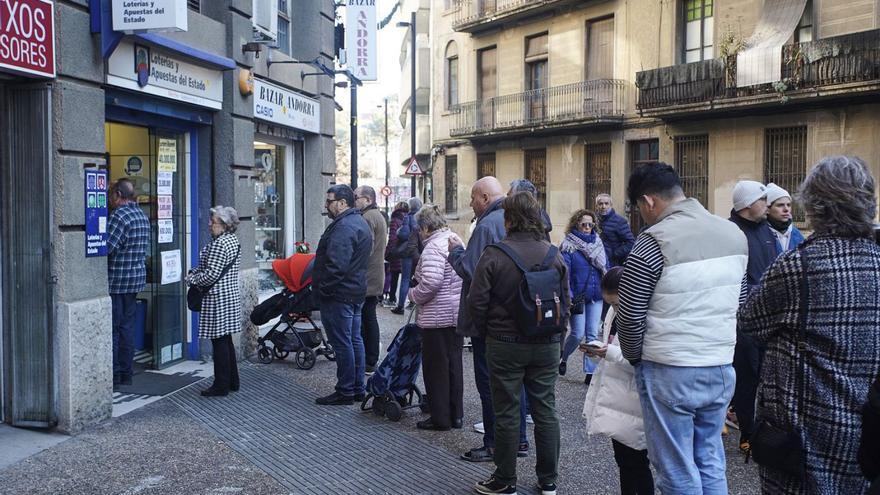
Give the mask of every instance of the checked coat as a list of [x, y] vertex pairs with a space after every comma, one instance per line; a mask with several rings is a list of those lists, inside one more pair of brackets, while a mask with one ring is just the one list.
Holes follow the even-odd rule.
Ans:
[[[199, 338], [208, 339], [216, 339], [242, 330], [243, 315], [239, 279], [239, 269], [241, 261], [240, 243], [233, 233], [224, 233], [201, 249], [198, 267], [192, 270], [187, 278], [189, 284], [204, 287], [214, 284], [203, 300], [199, 321]], [[234, 260], [233, 265], [219, 281], [218, 279], [225, 266]]]
[[[869, 486], [860, 471], [856, 456], [861, 432], [861, 410], [872, 384], [880, 370], [880, 246], [868, 239], [849, 239], [824, 235], [811, 237], [803, 245], [807, 255], [808, 304], [805, 353], [798, 351], [796, 344], [800, 302], [800, 279], [803, 269], [801, 250], [795, 249], [782, 254], [769, 268], [758, 287], [752, 291], [739, 312], [739, 329], [765, 345], [766, 352], [760, 375], [757, 415], [759, 419], [766, 418], [781, 428], [799, 430], [806, 453], [806, 476], [804, 480], [795, 479], [765, 467], [760, 469], [764, 494], [866, 494]], [[803, 379], [804, 411], [799, 411], [796, 390], [796, 355], [805, 360], [805, 375]]]

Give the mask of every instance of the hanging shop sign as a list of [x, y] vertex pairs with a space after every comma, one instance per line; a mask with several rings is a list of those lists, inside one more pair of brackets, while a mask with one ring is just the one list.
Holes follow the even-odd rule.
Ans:
[[164, 32], [187, 31], [187, 6], [185, 0], [112, 0], [112, 16], [113, 30], [127, 33], [144, 32]]
[[206, 68], [181, 59], [160, 48], [123, 41], [111, 55], [107, 64], [107, 83], [111, 85], [218, 110], [222, 108], [222, 72]]
[[53, 2], [48, 0], [0, 0], [0, 70], [16, 73], [51, 78], [55, 78], [54, 15]]
[[103, 170], [89, 169], [85, 171], [85, 195], [84, 200], [85, 208], [86, 242], [85, 249], [86, 257], [98, 257], [107, 255], [108, 234], [107, 229], [108, 216], [107, 171]]
[[363, 81], [376, 81], [378, 64], [376, 7], [375, 0], [346, 0], [346, 37], [347, 67], [356, 77]]
[[318, 101], [270, 83], [254, 78], [254, 116], [259, 119], [314, 133], [320, 133], [320, 105]]

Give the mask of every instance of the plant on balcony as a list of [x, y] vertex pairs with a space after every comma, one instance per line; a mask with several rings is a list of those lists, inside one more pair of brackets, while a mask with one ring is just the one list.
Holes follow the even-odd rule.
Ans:
[[783, 52], [784, 56], [783, 62], [786, 67], [786, 71], [789, 75], [776, 82], [771, 85], [774, 91], [780, 95], [780, 103], [785, 104], [790, 100], [790, 96], [786, 95], [786, 91], [799, 89], [803, 81], [803, 70], [805, 63], [805, 57], [801, 49], [799, 43], [785, 47]]
[[720, 55], [725, 65], [725, 86], [728, 88], [736, 88], [736, 55], [746, 47], [746, 42], [741, 33], [740, 29], [734, 30], [728, 24], [725, 29], [719, 40]]

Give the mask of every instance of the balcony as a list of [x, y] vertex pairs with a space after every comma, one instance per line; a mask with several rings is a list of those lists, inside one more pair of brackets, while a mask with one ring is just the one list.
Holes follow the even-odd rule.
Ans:
[[490, 98], [461, 104], [453, 109], [450, 136], [476, 138], [503, 135], [508, 136], [550, 133], [558, 130], [619, 125], [622, 121], [626, 106], [627, 82], [620, 80], [593, 80]]
[[474, 34], [493, 29], [504, 23], [517, 22], [532, 17], [543, 15], [548, 15], [560, 9], [576, 6], [582, 6], [590, 2], [582, 0], [458, 0], [458, 10], [452, 25], [453, 30]]
[[780, 106], [876, 95], [880, 92], [880, 30], [873, 30], [813, 41], [782, 46], [781, 82], [745, 87], [736, 87], [736, 57], [732, 56], [726, 60], [717, 59], [639, 72], [636, 76], [638, 95], [637, 108], [643, 116], [671, 118], [700, 114], [724, 113], [765, 108], [776, 109]]

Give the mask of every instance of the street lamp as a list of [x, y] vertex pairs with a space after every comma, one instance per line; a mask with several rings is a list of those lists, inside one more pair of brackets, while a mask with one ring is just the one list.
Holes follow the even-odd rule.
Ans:
[[[387, 95], [384, 99], [384, 140], [385, 162], [385, 181], [384, 183], [386, 187], [389, 185], [390, 165], [388, 158], [388, 98]], [[385, 199], [385, 206], [386, 214], [389, 214], [389, 206], [388, 197], [386, 194]], [[381, 105], [376, 107], [381, 109]]]
[[[411, 12], [411, 18], [410, 22], [398, 22], [396, 27], [403, 27], [410, 28], [411, 54], [411, 96], [410, 100], [411, 120], [411, 156], [413, 160], [417, 157], [416, 146], [416, 11]], [[411, 175], [411, 197], [416, 197], [416, 175]]]

